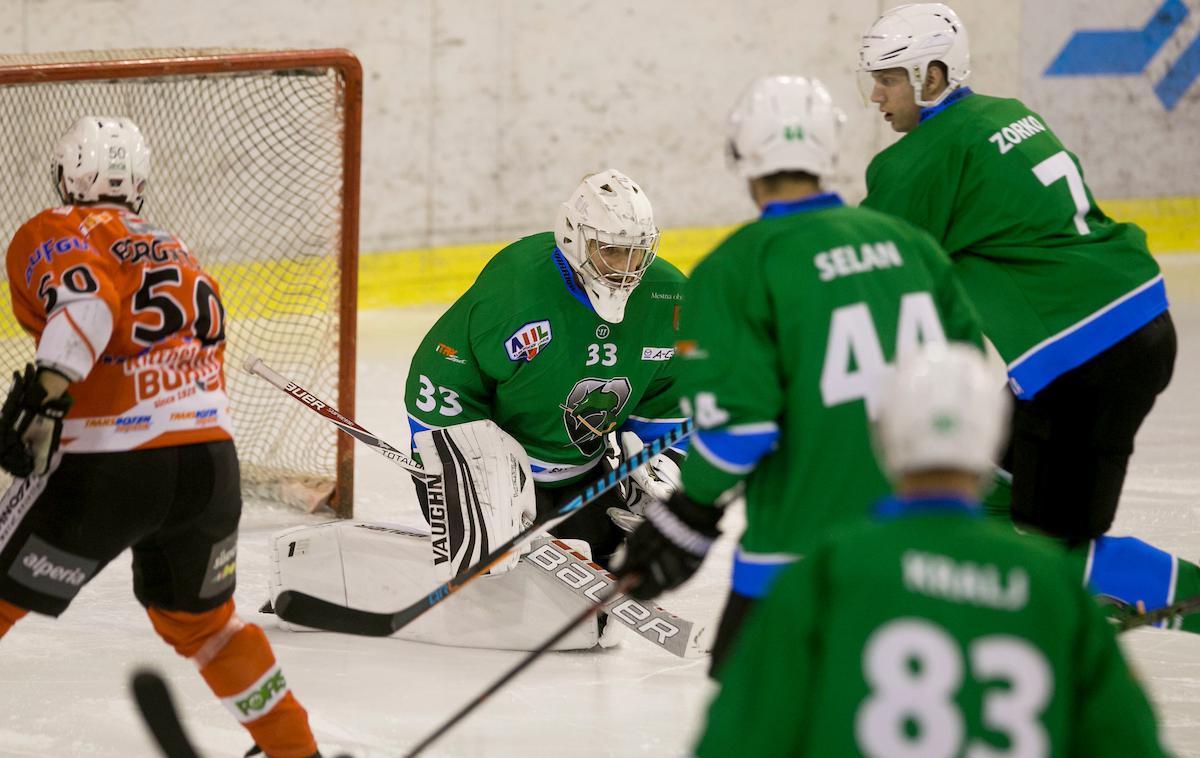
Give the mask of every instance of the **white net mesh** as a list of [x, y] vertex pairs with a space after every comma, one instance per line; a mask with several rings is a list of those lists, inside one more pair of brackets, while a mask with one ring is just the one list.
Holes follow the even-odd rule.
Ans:
[[[244, 481], [252, 492], [278, 497], [297, 493], [296, 481], [307, 483], [301, 501], [331, 489], [336, 478], [336, 430], [275, 388], [240, 370], [248, 356], [255, 354], [320, 397], [338, 403], [339, 356], [341, 345], [339, 315], [343, 210], [344, 81], [336, 68], [293, 69], [0, 85], [0, 110], [7, 146], [0, 154], [0, 177], [6, 201], [0, 208], [0, 236], [6, 244], [24, 220], [59, 202], [50, 178], [50, 158], [57, 139], [80, 115], [124, 115], [139, 125], [152, 152], [151, 174], [142, 215], [181, 237], [219, 283], [228, 315], [227, 375]], [[213, 55], [215, 51], [157, 50], [54, 54], [45, 56], [0, 56], [0, 70], [17, 65]], [[12, 317], [7, 286], [0, 288], [0, 366], [15, 370], [32, 356], [33, 344]], [[282, 490], [272, 487], [280, 479], [288, 482]]]

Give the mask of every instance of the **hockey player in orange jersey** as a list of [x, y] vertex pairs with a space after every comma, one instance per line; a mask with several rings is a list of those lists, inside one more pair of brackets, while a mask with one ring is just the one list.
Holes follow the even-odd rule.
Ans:
[[127, 548], [133, 549], [134, 592], [160, 636], [199, 668], [201, 676], [269, 757], [298, 758], [318, 755], [305, 710], [291, 693], [262, 629], [239, 620], [234, 608], [237, 531], [241, 508], [238, 460], [231, 433], [223, 369], [225, 314], [218, 287], [181, 240], [139, 216], [149, 169], [149, 152], [136, 125], [123, 118], [83, 117], [61, 138], [51, 167], [63, 206], [44, 210], [19, 228], [8, 249], [6, 262], [14, 314], [37, 343], [36, 363], [18, 374], [0, 412], [0, 466], [18, 477], [0, 502], [0, 637], [29, 611], [58, 617], [90, 579]]

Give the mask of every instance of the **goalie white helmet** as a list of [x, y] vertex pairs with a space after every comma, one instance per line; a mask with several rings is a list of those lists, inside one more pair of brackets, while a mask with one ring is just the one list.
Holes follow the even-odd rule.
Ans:
[[845, 119], [843, 112], [834, 106], [831, 96], [819, 81], [798, 76], [770, 76], [754, 80], [729, 114], [727, 157], [731, 166], [742, 178], [752, 179], [784, 171], [801, 171], [820, 177], [829, 175], [834, 170], [840, 132]]
[[614, 169], [608, 169], [585, 177], [566, 202], [560, 206], [555, 227], [555, 237], [558, 248], [582, 281], [584, 291], [598, 314], [609, 323], [622, 322], [628, 298], [655, 258], [660, 234], [654, 223], [651, 205], [642, 189], [629, 177]]
[[[859, 72], [870, 72], [898, 68], [905, 70], [916, 94], [916, 103], [924, 108], [936, 105], [965, 83], [970, 74], [969, 40], [965, 27], [952, 9], [942, 3], [922, 3], [897, 6], [880, 16], [862, 36], [859, 54]], [[948, 87], [933, 100], [922, 99], [922, 90], [929, 65], [937, 60], [947, 67]]]
[[933, 343], [922, 348], [916, 355], [900, 361], [895, 372], [884, 385], [880, 413], [873, 429], [876, 447], [886, 472], [893, 479], [906, 472], [938, 470], [967, 471], [986, 477], [990, 474], [1006, 434], [1009, 414], [1009, 396], [997, 382], [982, 352], [965, 343]]
[[57, 143], [51, 166], [54, 184], [63, 203], [86, 203], [107, 200], [125, 203], [137, 213], [142, 205], [150, 167], [150, 152], [138, 127], [130, 120], [122, 117], [86, 116], [76, 121]]

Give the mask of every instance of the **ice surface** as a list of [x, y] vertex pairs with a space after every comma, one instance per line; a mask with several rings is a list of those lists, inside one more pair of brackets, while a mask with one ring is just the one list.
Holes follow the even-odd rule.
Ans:
[[[28, 616], [0, 644], [0, 756], [95, 756], [99, 758], [156, 755], [128, 696], [127, 679], [138, 666], [154, 666], [167, 677], [195, 742], [210, 756], [238, 756], [250, 745], [246, 734], [211, 695], [193, 668], [157, 638], [131, 592], [130, 562], [126, 554], [88, 585], [59, 621]], [[275, 628], [274, 617], [255, 614], [266, 595], [266, 537], [275, 530], [320, 519], [261, 503], [247, 507], [240, 543], [237, 601], [243, 615], [265, 627], [291, 685], [304, 703], [327, 756], [342, 748], [357, 756], [394, 756], [403, 752], [518, 659], [521, 654], [446, 648], [401, 640], [290, 633]], [[712, 690], [705, 676], [706, 660], [680, 660], [628, 634], [622, 647], [604, 651], [549, 654], [426, 753], [445, 756], [657, 756], [686, 754]], [[1181, 345], [1175, 378], [1140, 434], [1115, 532], [1133, 534], [1194, 560], [1200, 557], [1200, 261], [1200, 256], [1176, 255], [1162, 259]], [[440, 309], [420, 308], [360, 313], [358, 422], [399, 448], [409, 445], [401, 395], [410, 354]], [[1171, 745], [1183, 756], [1200, 756], [1200, 637], [1177, 632], [1139, 631], [1121, 638], [1136, 668], [1145, 676]], [[421, 520], [406, 473], [360, 446], [357, 465], [357, 510], [360, 517], [415, 524]], [[715, 623], [727, 592], [732, 536], [722, 539], [695, 581], [660, 600], [664, 607], [699, 622]], [[737, 535], [740, 513], [729, 514], [728, 532]]]

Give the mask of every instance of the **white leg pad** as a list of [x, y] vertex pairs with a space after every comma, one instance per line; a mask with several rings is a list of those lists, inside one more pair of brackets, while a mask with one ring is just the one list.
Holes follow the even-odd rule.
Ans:
[[[329, 601], [371, 611], [392, 612], [420, 599], [441, 582], [429, 560], [431, 548], [427, 529], [363, 521], [341, 521], [291, 529], [271, 537], [270, 596], [273, 604], [279, 592], [285, 589], [301, 591]], [[543, 570], [522, 562], [505, 574], [481, 576], [394, 635], [401, 639], [458, 647], [518, 650], [532, 650], [586, 606], [587, 601], [558, 582], [548, 581]], [[597, 644], [599, 633], [597, 621], [589, 619], [556, 645], [555, 650], [589, 649]], [[280, 620], [279, 627], [295, 631], [312, 631]], [[570, 541], [572, 547], [588, 554], [586, 542]]]

